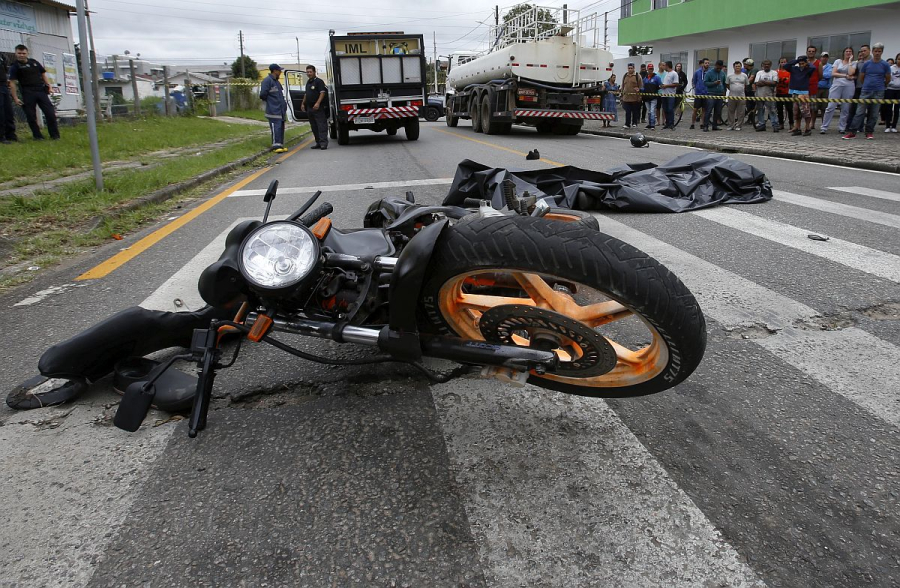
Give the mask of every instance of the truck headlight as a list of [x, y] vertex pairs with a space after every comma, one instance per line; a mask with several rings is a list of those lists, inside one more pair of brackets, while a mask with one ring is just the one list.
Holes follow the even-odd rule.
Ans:
[[306, 227], [289, 221], [279, 221], [262, 225], [246, 237], [241, 247], [239, 266], [242, 274], [251, 286], [275, 294], [294, 289], [315, 273], [320, 261], [320, 247], [318, 241]]

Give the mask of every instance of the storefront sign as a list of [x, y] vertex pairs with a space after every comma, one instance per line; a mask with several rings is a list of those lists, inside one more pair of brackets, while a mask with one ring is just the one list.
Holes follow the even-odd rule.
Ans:
[[43, 64], [51, 87], [49, 92], [52, 94], [59, 94], [60, 92], [57, 81], [57, 58], [56, 54], [48, 53], [43, 53]]
[[15, 2], [0, 0], [0, 29], [10, 30], [22, 33], [38, 33], [37, 28], [35, 14], [33, 8], [29, 6]]
[[64, 79], [65, 93], [74, 95], [79, 93], [78, 86], [77, 67], [76, 56], [73, 54], [62, 53], [62, 58], [64, 74]]

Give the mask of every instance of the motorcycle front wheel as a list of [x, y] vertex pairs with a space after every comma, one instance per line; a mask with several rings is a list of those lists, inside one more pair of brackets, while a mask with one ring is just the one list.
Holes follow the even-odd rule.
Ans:
[[[699, 365], [706, 347], [706, 323], [695, 297], [675, 275], [650, 256], [609, 235], [579, 225], [531, 217], [507, 216], [464, 220], [446, 230], [436, 246], [424, 285], [419, 312], [423, 328], [468, 339], [547, 348], [548, 342], [560, 359], [560, 373], [529, 374], [528, 383], [548, 389], [592, 397], [633, 397], [664, 391], [685, 380]], [[610, 355], [604, 373], [598, 373], [598, 366], [578, 371], [589, 355]], [[507, 324], [505, 341], [486, 325]]]

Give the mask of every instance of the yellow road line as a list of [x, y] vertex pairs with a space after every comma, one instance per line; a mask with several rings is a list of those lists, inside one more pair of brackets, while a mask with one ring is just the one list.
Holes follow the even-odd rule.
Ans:
[[[519, 155], [525, 157], [527, 153], [516, 150], [492, 143], [461, 135], [453, 132], [435, 128], [432, 128], [432, 130], [450, 135], [462, 139], [470, 141], [487, 146]], [[542, 158], [538, 160], [554, 166], [561, 167], [568, 164], [565, 164]]]
[[289, 152], [279, 157], [276, 161], [276, 163], [281, 163], [307, 146], [311, 144], [314, 140], [314, 138], [306, 141], [302, 143], [295, 148]]
[[96, 279], [104, 277], [151, 247], [155, 244], [213, 207], [233, 193], [269, 171], [272, 167], [266, 167], [259, 170], [168, 224], [155, 231], [137, 242], [127, 249], [122, 251], [77, 277], [77, 281]]

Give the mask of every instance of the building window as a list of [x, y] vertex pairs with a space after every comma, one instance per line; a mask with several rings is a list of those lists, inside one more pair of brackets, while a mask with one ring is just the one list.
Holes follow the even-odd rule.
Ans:
[[668, 0], [653, 0], [653, 9], [659, 9], [666, 8], [668, 4]]
[[632, 4], [634, 0], [621, 0], [620, 18], [627, 18], [632, 16]]
[[709, 59], [712, 65], [718, 60], [722, 60], [728, 66], [728, 47], [723, 48], [713, 48], [696, 50], [695, 63], [703, 59]]
[[754, 61], [755, 67], [760, 68], [763, 60], [770, 60], [776, 68], [780, 58], [785, 57], [789, 60], [793, 60], [798, 56], [796, 40], [788, 40], [786, 41], [778, 41], [755, 43], [750, 44], [750, 56]]
[[660, 62], [672, 61], [673, 66], [681, 62], [684, 71], [689, 71], [691, 65], [688, 61], [688, 51], [681, 51], [683, 52], [665, 53], [660, 54]]
[[855, 53], [858, 53], [860, 46], [864, 44], [871, 44], [871, 30], [865, 32], [861, 32], [809, 38], [808, 44], [817, 48], [818, 54], [827, 51], [832, 58], [841, 58], [843, 49], [848, 46], [853, 47]]

